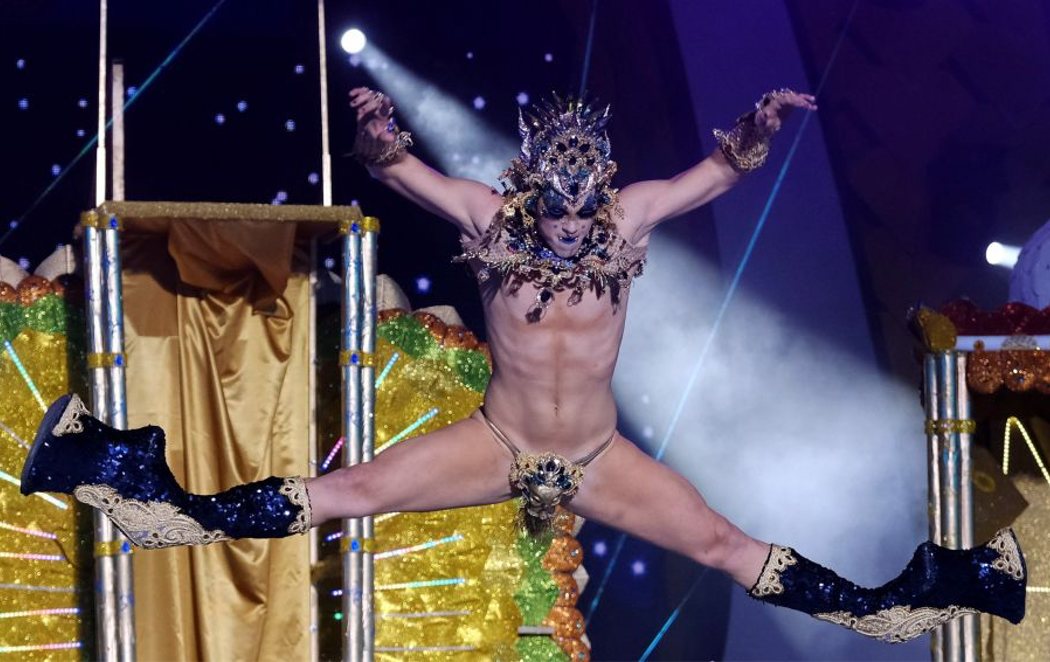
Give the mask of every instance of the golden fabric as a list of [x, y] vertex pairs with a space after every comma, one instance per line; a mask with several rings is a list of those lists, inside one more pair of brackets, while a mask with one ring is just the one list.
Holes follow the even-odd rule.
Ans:
[[[168, 460], [177, 479], [191, 492], [207, 494], [272, 475], [306, 474], [308, 453], [309, 285], [303, 262], [293, 254], [293, 226], [244, 223], [203, 224], [180, 220], [169, 223], [169, 235], [125, 233], [123, 245], [129, 427], [155, 423], [167, 430]], [[297, 536], [274, 541], [243, 540], [202, 547], [183, 547], [137, 553], [134, 558], [138, 658], [145, 660], [302, 660], [309, 656], [309, 575], [308, 538]]]

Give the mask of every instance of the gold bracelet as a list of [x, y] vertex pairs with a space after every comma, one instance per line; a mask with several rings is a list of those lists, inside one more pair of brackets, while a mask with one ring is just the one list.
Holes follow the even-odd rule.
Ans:
[[407, 154], [407, 148], [413, 144], [411, 133], [406, 131], [402, 131], [394, 125], [395, 140], [388, 142], [381, 141], [369, 135], [364, 131], [358, 131], [353, 151], [354, 157], [365, 166], [388, 166], [403, 160]]
[[721, 151], [729, 163], [737, 172], [748, 173], [764, 165], [769, 153], [771, 135], [755, 125], [756, 111], [752, 111], [737, 118], [736, 122], [732, 128], [727, 131], [716, 129], [713, 132]]

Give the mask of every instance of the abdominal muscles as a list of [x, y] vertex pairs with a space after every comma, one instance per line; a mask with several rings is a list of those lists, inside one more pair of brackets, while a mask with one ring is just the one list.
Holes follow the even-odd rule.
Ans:
[[489, 345], [493, 356], [494, 370], [485, 401], [486, 414], [523, 450], [534, 451], [549, 450], [577, 459], [606, 440], [616, 427], [616, 411], [611, 389], [611, 380], [623, 332], [627, 292], [622, 292], [618, 306], [612, 305], [608, 291], [600, 299], [589, 290], [577, 305], [566, 305], [570, 292], [558, 292], [539, 321], [528, 321], [527, 314], [535, 305], [538, 288], [526, 282], [515, 295], [504, 288], [483, 292]]

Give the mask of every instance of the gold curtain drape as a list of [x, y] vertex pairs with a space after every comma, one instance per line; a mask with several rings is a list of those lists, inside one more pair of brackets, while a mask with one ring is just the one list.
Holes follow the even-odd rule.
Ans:
[[[122, 246], [129, 427], [155, 423], [167, 431], [167, 458], [178, 481], [191, 492], [205, 495], [272, 475], [307, 475], [309, 416], [309, 278], [306, 251], [296, 249], [295, 224], [174, 220], [158, 233], [125, 232]], [[243, 540], [209, 546], [136, 552], [134, 559], [135, 610], [138, 658], [142, 660], [299, 660], [309, 656], [309, 547], [305, 536], [275, 540]]]

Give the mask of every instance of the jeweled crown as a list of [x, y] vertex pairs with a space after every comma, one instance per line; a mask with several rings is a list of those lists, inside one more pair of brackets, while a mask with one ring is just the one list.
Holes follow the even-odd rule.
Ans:
[[515, 192], [537, 191], [549, 187], [574, 205], [608, 185], [616, 171], [616, 163], [610, 159], [611, 146], [605, 129], [611, 116], [609, 105], [597, 110], [584, 100], [571, 99], [563, 100], [556, 96], [552, 101], [544, 101], [534, 106], [531, 113], [519, 112], [519, 133], [522, 140], [521, 151], [501, 177], [508, 190]]

